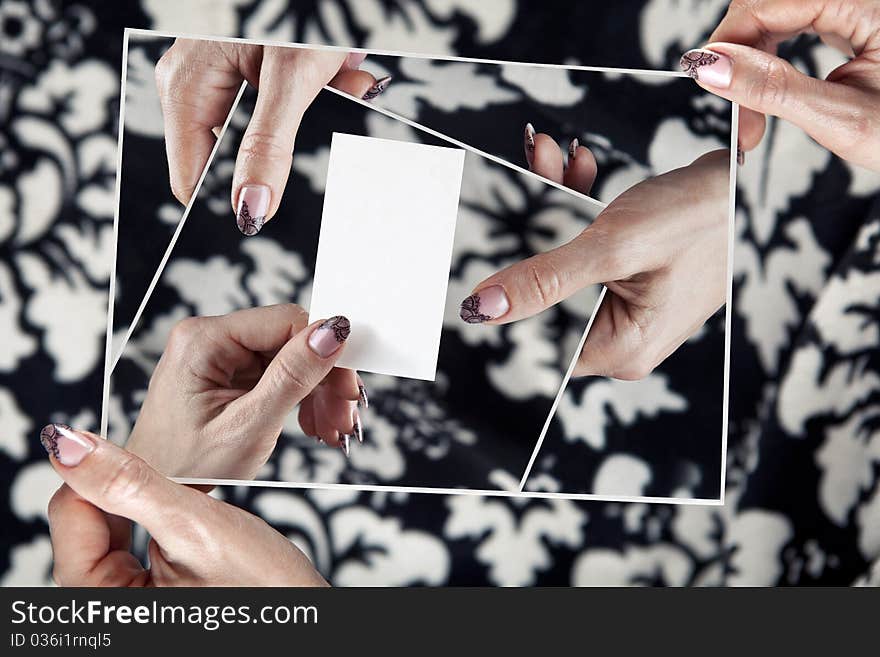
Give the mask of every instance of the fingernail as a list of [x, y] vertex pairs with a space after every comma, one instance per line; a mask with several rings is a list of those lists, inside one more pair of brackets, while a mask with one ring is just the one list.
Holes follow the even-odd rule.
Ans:
[[575, 159], [578, 147], [579, 147], [579, 142], [577, 138], [571, 140], [568, 150], [569, 164]]
[[535, 130], [531, 123], [527, 123], [525, 127], [524, 139], [525, 155], [529, 166], [531, 167], [533, 160], [535, 148]]
[[236, 219], [239, 230], [246, 236], [256, 235], [260, 231], [264, 224], [269, 205], [270, 195], [269, 187], [265, 185], [245, 185], [240, 189], [238, 208]]
[[348, 459], [350, 455], [350, 436], [346, 434], [342, 434], [339, 438], [339, 448]]
[[357, 382], [359, 394], [359, 404], [365, 409], [369, 409], [369, 402], [366, 389], [364, 384], [360, 376], [357, 376]]
[[355, 409], [353, 415], [353, 435], [355, 436], [359, 443], [363, 443], [363, 430], [359, 414]]
[[362, 96], [362, 100], [368, 101], [373, 99], [385, 91], [392, 79], [392, 76], [386, 76], [376, 81], [374, 85]]
[[327, 358], [338, 350], [349, 336], [350, 332], [350, 322], [345, 316], [334, 316], [325, 321], [315, 329], [309, 337], [308, 343], [313, 352], [323, 358]]
[[510, 307], [508, 298], [500, 284], [482, 289], [466, 298], [461, 304], [460, 315], [461, 319], [467, 323], [472, 324], [480, 323], [501, 317], [507, 313]]
[[76, 466], [89, 454], [95, 450], [95, 444], [90, 438], [74, 430], [66, 424], [49, 424], [42, 429], [40, 435], [40, 441], [46, 451], [62, 464], [69, 467]]
[[738, 140], [737, 145], [737, 154], [736, 152], [738, 166], [744, 165], [745, 160], [745, 156], [740, 142]]
[[704, 49], [693, 49], [688, 51], [681, 57], [680, 66], [685, 73], [708, 86], [723, 89], [729, 88], [732, 78], [732, 60], [727, 56]]

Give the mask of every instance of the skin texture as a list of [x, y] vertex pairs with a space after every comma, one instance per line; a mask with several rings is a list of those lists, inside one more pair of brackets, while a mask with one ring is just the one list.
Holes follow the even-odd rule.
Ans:
[[[688, 166], [642, 182], [620, 195], [574, 240], [558, 248], [514, 264], [479, 283], [474, 290], [502, 285], [511, 304], [508, 313], [486, 323], [503, 324], [535, 315], [589, 285], [604, 283], [609, 289], [578, 360], [574, 375], [600, 375], [623, 379], [643, 379], [724, 304], [726, 295], [729, 151], [723, 149], [703, 156]], [[588, 149], [579, 145], [574, 160], [563, 170], [563, 156], [555, 140], [541, 133], [536, 135], [531, 170], [585, 194], [589, 193], [596, 176], [596, 161]]]
[[[698, 81], [707, 91], [741, 104], [739, 133], [742, 148], [747, 152], [760, 142], [765, 129], [765, 115], [778, 116], [799, 126], [819, 143], [846, 160], [873, 170], [880, 170], [880, 54], [880, 0], [733, 0], [724, 18], [703, 48], [729, 57], [732, 61], [732, 78], [728, 89], [717, 89]], [[852, 59], [834, 70], [823, 80], [808, 77], [776, 55], [779, 44], [803, 33], [814, 33]]]
[[304, 113], [322, 88], [328, 84], [360, 99], [377, 81], [372, 75], [357, 68], [364, 60], [361, 55], [296, 48], [275, 47], [185, 39], [177, 39], [156, 65], [155, 74], [164, 120], [171, 189], [181, 203], [187, 205], [216, 140], [213, 129], [223, 124], [243, 80], [258, 89], [256, 106], [240, 145], [234, 172], [231, 199], [233, 210], [237, 211], [240, 192], [243, 185], [267, 185], [271, 191], [266, 220], [270, 220], [277, 212], [289, 174], [297, 131]]
[[300, 420], [307, 434], [315, 430], [316, 407], [320, 408], [322, 436], [328, 444], [337, 447], [340, 433], [349, 434], [353, 431], [352, 415], [359, 393], [356, 372], [332, 367], [344, 350], [344, 346], [323, 359], [308, 346], [308, 338], [323, 320], [307, 325], [307, 312], [292, 303], [238, 311], [224, 316], [186, 319], [175, 327], [154, 372], [140, 414], [126, 447], [168, 476], [251, 479], [273, 452], [286, 417], [300, 404]]
[[[92, 434], [77, 432], [95, 444], [95, 449], [73, 467], [64, 466], [53, 456], [49, 456], [52, 466], [65, 482], [50, 501], [48, 514], [54, 557], [54, 579], [61, 586], [320, 586], [327, 585], [307, 558], [286, 538], [257, 517], [193, 489], [171, 482], [141, 459]], [[146, 569], [130, 551], [132, 521], [142, 525], [151, 535], [148, 551], [150, 567]]]

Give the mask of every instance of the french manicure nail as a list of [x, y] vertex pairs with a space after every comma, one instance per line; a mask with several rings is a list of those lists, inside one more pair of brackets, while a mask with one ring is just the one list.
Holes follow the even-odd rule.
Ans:
[[338, 350], [349, 336], [350, 332], [350, 322], [345, 316], [335, 316], [326, 320], [314, 330], [309, 337], [308, 343], [313, 352], [323, 358], [327, 358]]
[[510, 308], [508, 297], [500, 285], [496, 285], [481, 289], [468, 297], [461, 303], [460, 318], [467, 323], [472, 324], [480, 323], [501, 317], [507, 313]]
[[42, 429], [40, 435], [40, 441], [46, 451], [62, 464], [68, 467], [73, 467], [77, 465], [89, 454], [95, 450], [95, 444], [90, 438], [74, 430], [66, 424], [49, 424]]
[[576, 156], [578, 147], [579, 147], [579, 142], [577, 138], [571, 140], [568, 150], [569, 165], [573, 162]]
[[339, 448], [348, 459], [350, 455], [350, 436], [346, 434], [341, 434], [339, 438]]
[[264, 225], [270, 201], [270, 188], [265, 185], [244, 185], [239, 192], [239, 199], [236, 220], [239, 230], [246, 236], [256, 235]]
[[535, 148], [535, 130], [531, 123], [527, 123], [525, 127], [524, 138], [525, 156], [530, 167], [531, 167], [533, 160]]
[[729, 88], [732, 78], [732, 61], [728, 56], [704, 49], [692, 49], [683, 54], [680, 60], [680, 66], [685, 73], [708, 86], [722, 89]]
[[373, 99], [386, 90], [392, 79], [392, 76], [386, 76], [376, 81], [374, 85], [362, 96], [362, 100], [368, 101]]
[[360, 418], [359, 414], [356, 409], [353, 412], [353, 435], [355, 436], [359, 443], [363, 443], [363, 429]]

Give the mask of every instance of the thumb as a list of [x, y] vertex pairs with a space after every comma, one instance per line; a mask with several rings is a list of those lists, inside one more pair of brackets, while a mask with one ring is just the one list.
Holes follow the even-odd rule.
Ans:
[[193, 508], [193, 496], [202, 494], [170, 481], [137, 456], [91, 433], [75, 430], [65, 424], [49, 424], [41, 430], [40, 440], [50, 457], [52, 466], [70, 488], [90, 503], [108, 513], [130, 519], [142, 525], [158, 542], [173, 541], [176, 534], [174, 528], [180, 526], [189, 509]]
[[260, 379], [251, 391], [234, 401], [230, 406], [234, 415], [240, 413], [254, 418], [254, 409], [258, 409], [262, 420], [275, 427], [283, 424], [285, 418], [329, 373], [341, 354], [342, 348], [350, 333], [350, 324], [348, 319], [342, 316], [335, 316], [326, 320], [315, 322], [292, 337], [277, 353], [267, 366]]
[[802, 73], [784, 59], [755, 48], [727, 43], [711, 43], [703, 48], [686, 52], [681, 59], [681, 67], [705, 89], [754, 111], [782, 118], [800, 127], [822, 145], [843, 157], [864, 164], [860, 151], [865, 148], [865, 136], [876, 129], [869, 124], [877, 121], [870, 110], [874, 103], [870, 91], [837, 82], [816, 79]]

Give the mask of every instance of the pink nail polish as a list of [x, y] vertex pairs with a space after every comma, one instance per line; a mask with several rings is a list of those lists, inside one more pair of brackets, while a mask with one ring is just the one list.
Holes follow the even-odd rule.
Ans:
[[386, 90], [392, 79], [392, 76], [386, 76], [376, 81], [374, 85], [362, 96], [362, 100], [368, 101], [373, 99]]
[[349, 336], [350, 332], [350, 323], [348, 319], [343, 316], [336, 316], [328, 319], [316, 328], [308, 338], [308, 343], [313, 352], [323, 358], [327, 358], [338, 350]]
[[490, 320], [499, 318], [506, 314], [511, 307], [508, 298], [500, 284], [481, 289], [465, 299], [461, 304], [460, 315], [461, 319], [467, 323], [473, 324], [480, 323]]
[[527, 123], [525, 127], [524, 138], [524, 142], [525, 154], [529, 167], [531, 167], [533, 162], [535, 147], [535, 137], [536, 133], [534, 128], [531, 123]]
[[732, 61], [728, 56], [704, 49], [693, 49], [688, 51], [681, 57], [680, 64], [683, 71], [696, 80], [708, 86], [720, 89], [725, 89], [729, 87], [732, 79]]
[[239, 230], [246, 236], [252, 236], [257, 234], [264, 225], [269, 206], [270, 196], [270, 188], [265, 185], [244, 185], [239, 192], [238, 210], [236, 215], [236, 219]]
[[40, 440], [45, 450], [63, 465], [70, 467], [76, 466], [89, 454], [95, 450], [95, 444], [90, 438], [74, 430], [66, 424], [50, 424], [41, 429]]

